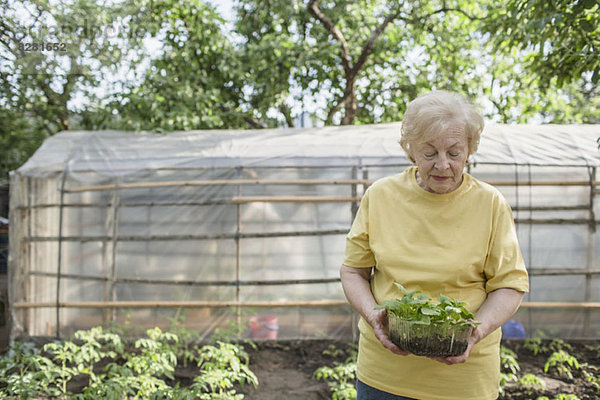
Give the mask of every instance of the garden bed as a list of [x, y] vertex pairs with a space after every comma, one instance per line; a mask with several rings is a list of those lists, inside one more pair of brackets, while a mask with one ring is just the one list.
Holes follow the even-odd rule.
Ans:
[[[564, 341], [562, 346], [557, 345], [550, 349], [551, 340], [541, 340], [537, 355], [524, 346], [524, 340], [505, 340], [502, 345], [514, 351], [520, 369], [515, 375], [518, 380], [530, 373], [545, 381], [546, 389], [538, 388], [532, 383], [529, 388], [527, 379], [508, 382], [504, 388], [504, 393], [498, 400], [534, 400], [543, 395], [549, 399], [574, 400], [596, 400], [600, 398], [600, 341]], [[347, 356], [340, 351], [332, 351], [332, 346], [339, 350], [347, 349], [347, 344], [338, 341], [316, 340], [304, 340], [302, 341], [271, 341], [259, 342], [256, 349], [248, 348], [251, 369], [258, 377], [259, 385], [256, 389], [249, 387], [243, 390], [248, 400], [269, 400], [280, 399], [284, 392], [287, 400], [298, 399], [298, 400], [331, 399], [331, 393], [325, 381], [315, 379], [313, 372], [322, 365], [332, 365], [336, 362], [343, 362]], [[580, 366], [588, 364], [587, 370], [595, 370], [596, 383], [587, 380], [581, 369], [571, 368], [573, 377], [569, 378], [555, 367], [551, 367], [544, 373], [544, 367], [549, 357], [557, 350], [556, 346], [560, 347], [575, 358]], [[567, 397], [568, 393], [578, 397]], [[562, 392], [565, 396], [559, 397]]]
[[[146, 336], [133, 341], [97, 328], [79, 332], [71, 340], [36, 345], [19, 343], [0, 360], [0, 398], [76, 398], [81, 400], [103, 398], [240, 399], [242, 394], [246, 400], [273, 400], [282, 398], [304, 400], [331, 399], [334, 389], [338, 399], [353, 399], [356, 346], [346, 342], [331, 340], [272, 340], [255, 342], [243, 341], [237, 345], [221, 342], [213, 338], [212, 343], [191, 345], [197, 336], [195, 332], [176, 325], [171, 331], [163, 332], [157, 328], [148, 331]], [[600, 398], [600, 341], [528, 340], [504, 340], [501, 353], [503, 389], [500, 400], [593, 400]]]

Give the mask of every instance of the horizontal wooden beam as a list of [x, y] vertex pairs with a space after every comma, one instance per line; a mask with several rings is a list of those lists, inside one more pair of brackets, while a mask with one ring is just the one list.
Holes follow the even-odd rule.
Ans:
[[[117, 283], [138, 284], [170, 285], [187, 286], [270, 286], [287, 285], [310, 284], [318, 284], [337, 283], [341, 281], [339, 277], [331, 278], [297, 279], [263, 280], [242, 280], [238, 281], [234, 280], [203, 280], [205, 281], [192, 280], [154, 279], [130, 277], [122, 277], [113, 279], [108, 277], [78, 274], [61, 273], [61, 279], [68, 279], [102, 281], [108, 281]], [[31, 270], [28, 275], [56, 278], [57, 272], [51, 272]]]
[[[345, 306], [349, 304], [344, 300], [316, 300], [312, 301], [238, 301], [112, 301], [61, 302], [57, 305], [61, 308], [198, 308], [241, 307], [319, 307]], [[600, 302], [523, 302], [520, 308], [545, 309], [600, 309]], [[18, 302], [11, 305], [16, 309], [45, 308], [56, 308], [57, 302]]]
[[545, 309], [554, 309], [558, 308], [571, 309], [600, 309], [600, 302], [522, 302], [520, 308]]
[[360, 202], [362, 198], [361, 196], [237, 196], [232, 198], [231, 202], [234, 204], [242, 204], [259, 202], [278, 203], [282, 202], [305, 203], [315, 203], [338, 202]]
[[[216, 179], [214, 180], [192, 180], [180, 181], [146, 182], [126, 183], [88, 186], [68, 189], [64, 190], [65, 193], [79, 193], [84, 192], [145, 188], [168, 187], [205, 186], [227, 186], [250, 185], [359, 185], [370, 186], [374, 181], [366, 179], [261, 179]], [[485, 181], [493, 186], [590, 186], [590, 181], [531, 181], [517, 181]], [[600, 182], [592, 182], [593, 187], [600, 186]]]
[[[242, 302], [232, 301], [111, 301], [62, 302], [57, 305], [61, 308], [208, 308], [237, 307], [320, 307], [343, 306], [348, 305], [347, 301], [343, 300], [315, 300], [313, 301], [246, 301]], [[17, 302], [11, 306], [17, 309], [42, 308], [56, 308], [57, 302]]]
[[259, 232], [211, 234], [203, 235], [152, 235], [148, 236], [128, 235], [119, 235], [114, 239], [110, 236], [65, 236], [61, 237], [53, 236], [40, 236], [24, 237], [24, 240], [30, 242], [51, 242], [60, 240], [64, 242], [84, 242], [107, 241], [127, 242], [132, 241], [172, 241], [205, 240], [242, 239], [263, 238], [286, 237], [309, 236], [319, 236], [341, 234], [347, 234], [349, 229], [333, 229], [329, 230], [299, 231], [277, 232]]
[[[109, 277], [93, 275], [61, 273], [61, 278], [66, 279], [70, 279], [96, 281], [113, 281], [117, 283], [142, 284], [168, 285], [185, 286], [268, 286], [287, 285], [308, 284], [341, 283], [340, 277], [324, 278], [302, 279], [262, 280], [220, 280], [216, 281], [206, 280], [202, 281], [185, 279], [178, 280], [168, 279], [156, 279], [133, 277], [122, 277], [113, 279]], [[586, 275], [600, 275], [600, 269], [572, 268], [528, 268], [529, 276]], [[57, 272], [31, 270], [28, 275], [35, 276], [48, 277], [57, 278]]]
[[176, 181], [154, 182], [147, 182], [129, 183], [101, 185], [73, 188], [63, 191], [66, 193], [77, 193], [93, 191], [102, 191], [120, 189], [150, 188], [161, 187], [174, 187], [197, 186], [227, 186], [250, 185], [354, 185], [358, 184], [368, 186], [372, 183], [372, 181], [363, 179], [291, 179], [233, 179], [229, 180], [225, 179], [216, 179], [214, 180]]

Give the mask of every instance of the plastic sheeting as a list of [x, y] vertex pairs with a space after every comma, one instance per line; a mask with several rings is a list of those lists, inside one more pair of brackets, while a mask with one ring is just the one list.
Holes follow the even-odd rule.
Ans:
[[[247, 327], [243, 335], [253, 336], [248, 322], [253, 315], [277, 317], [278, 337], [347, 337], [355, 335], [356, 316], [346, 304], [337, 277], [344, 249], [344, 237], [365, 187], [358, 179], [372, 180], [399, 172], [410, 164], [398, 143], [401, 124], [298, 129], [193, 131], [159, 135], [145, 133], [65, 131], [48, 139], [27, 163], [11, 175], [11, 250], [10, 257], [11, 305], [38, 303], [30, 308], [12, 308], [12, 336], [67, 335], [75, 330], [109, 322], [141, 328], [168, 324], [169, 319], [185, 311], [187, 325], [207, 335], [236, 323]], [[599, 125], [489, 125], [485, 128], [478, 152], [471, 157], [469, 171], [475, 176], [498, 185], [513, 207], [524, 256], [529, 267], [544, 274], [532, 274], [532, 290], [525, 301], [600, 302], [600, 279], [596, 273], [582, 274], [581, 270], [598, 270], [598, 234], [594, 231], [598, 205], [591, 187], [600, 160], [596, 140], [600, 135]], [[563, 309], [523, 309], [514, 317], [524, 323], [530, 335], [538, 332], [563, 337], [597, 336], [600, 329], [597, 310], [568, 311], [575, 321], [567, 320]], [[56, 307], [57, 299], [62, 303], [97, 302], [277, 302], [275, 307], [194, 307], [189, 309], [157, 307], [107, 309]]]

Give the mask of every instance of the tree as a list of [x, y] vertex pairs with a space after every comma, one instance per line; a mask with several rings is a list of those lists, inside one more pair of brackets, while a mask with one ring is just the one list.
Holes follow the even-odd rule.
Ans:
[[[275, 98], [295, 97], [296, 102], [302, 102], [307, 95], [323, 98], [324, 111], [319, 117], [327, 124], [339, 123], [344, 124], [377, 122], [399, 119], [407, 101], [423, 90], [435, 86], [456, 89], [470, 86], [468, 77], [476, 66], [477, 37], [473, 34], [479, 8], [468, 1], [441, 2], [437, 1], [409, 2], [383, 1], [379, 0], [322, 2], [311, 0], [305, 5], [302, 1], [278, 2], [267, 0], [243, 0], [238, 7], [237, 32], [243, 36], [246, 49], [257, 54], [257, 50], [270, 48], [275, 50], [261, 52], [255, 60], [248, 56], [251, 73], [261, 72], [275, 65], [276, 69], [270, 75], [270, 90], [265, 90], [266, 82], [259, 77], [252, 87], [258, 86], [261, 90], [253, 91], [253, 103], [261, 105], [264, 114], [264, 94], [268, 92], [276, 94]], [[438, 49], [431, 42], [447, 44], [441, 51], [427, 53], [424, 49]], [[286, 115], [285, 121], [292, 119]]]
[[[172, 0], [156, 0], [151, 3], [150, 10], [134, 17], [133, 24], [147, 27], [147, 32], [162, 43], [161, 54], [153, 60], [140, 83], [135, 82], [124, 93], [116, 95], [110, 103], [100, 105], [100, 112], [104, 108], [109, 111], [100, 121], [95, 114], [94, 128], [111, 127], [120, 129], [164, 131], [219, 128], [265, 127], [264, 122], [255, 119], [251, 110], [243, 110], [242, 72], [237, 51], [223, 32], [224, 21], [211, 6], [199, 0], [183, 2]], [[87, 116], [86, 121], [93, 121], [93, 113]]]
[[505, 2], [498, 2], [497, 6], [490, 14], [489, 21], [485, 29], [491, 36], [497, 50], [517, 49], [526, 50], [525, 64], [530, 72], [538, 77], [540, 85], [544, 88], [556, 77], [558, 88], [579, 79], [586, 74], [595, 86], [600, 80], [600, 3], [596, 0], [556, 0], [552, 1], [538, 0], [509, 0]]
[[[260, 115], [266, 115], [269, 110], [281, 110], [282, 120], [290, 127], [294, 116], [289, 114], [290, 104], [312, 104], [315, 117], [327, 124], [372, 123], [400, 120], [406, 104], [419, 93], [432, 88], [441, 88], [458, 91], [479, 102], [488, 117], [500, 122], [555, 121], [595, 121], [597, 103], [577, 100], [583, 98], [594, 98], [595, 87], [579, 80], [563, 87], [552, 81], [541, 91], [539, 87], [541, 78], [528, 69], [522, 61], [523, 50], [503, 47], [501, 51], [493, 47], [493, 35], [486, 34], [498, 12], [492, 5], [498, 2], [438, 1], [401, 2], [377, 0], [321, 2], [316, 0], [280, 2], [269, 0], [239, 0], [236, 30], [243, 38], [248, 72], [251, 103]], [[514, 21], [503, 21], [506, 27], [514, 26]], [[314, 104], [314, 98], [322, 99], [320, 103]]]
[[16, 168], [31, 155], [43, 139], [61, 130], [72, 129], [79, 110], [85, 106], [79, 103], [80, 98], [91, 98], [95, 96], [93, 90], [107, 75], [112, 74], [125, 56], [140, 46], [138, 38], [129, 34], [125, 28], [128, 15], [132, 14], [133, 3], [125, 2], [118, 6], [105, 7], [93, 0], [78, 0], [67, 2], [0, 0], [3, 18], [0, 22], [0, 73], [2, 84], [0, 88], [0, 103], [2, 124], [0, 124], [0, 142], [9, 145], [1, 173], [4, 178], [10, 169]]

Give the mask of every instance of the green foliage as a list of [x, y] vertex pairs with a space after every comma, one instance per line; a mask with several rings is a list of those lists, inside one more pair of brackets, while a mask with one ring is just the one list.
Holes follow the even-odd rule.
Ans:
[[170, 324], [169, 331], [178, 337], [177, 345], [174, 350], [177, 359], [182, 361], [184, 367], [187, 367], [188, 361], [192, 362], [196, 362], [197, 359], [196, 354], [193, 350], [192, 345], [196, 342], [200, 340], [200, 335], [198, 331], [185, 327], [185, 313], [182, 313], [174, 318], [170, 319]]
[[[0, 144], [6, 151], [1, 158], [0, 180], [4, 179], [8, 171], [17, 168], [39, 147], [43, 139], [62, 130], [72, 129], [82, 106], [80, 99], [92, 102], [96, 95], [93, 90], [115, 73], [122, 60], [127, 59], [134, 63], [142, 45], [138, 32], [128, 32], [126, 18], [137, 10], [138, 2], [117, 2], [109, 7], [92, 0], [75, 0], [56, 2], [24, 0], [20, 1], [2, 0], [0, 4], [2, 11], [2, 22], [0, 30]], [[50, 45], [53, 49], [42, 51], [40, 45]]]
[[527, 373], [518, 379], [519, 384], [526, 390], [529, 395], [532, 395], [535, 391], [540, 390], [546, 390], [546, 385], [545, 381], [541, 378], [531, 373]]
[[326, 381], [331, 392], [332, 400], [356, 400], [356, 394], [355, 384], [356, 378], [356, 364], [357, 350], [355, 345], [349, 345], [346, 350], [336, 348], [334, 345], [330, 345], [322, 354], [334, 357], [338, 357], [344, 354], [349, 354], [344, 363], [334, 362], [332, 366], [324, 366], [320, 367], [315, 371], [314, 375], [317, 380], [322, 380]]
[[533, 337], [531, 338], [527, 338], [524, 343], [523, 346], [524, 348], [529, 350], [530, 351], [535, 355], [539, 354], [537, 353], [543, 354], [549, 351], [549, 348], [543, 345], [542, 343], [542, 339], [539, 337]]
[[[249, 327], [250, 323], [247, 317], [248, 315], [252, 315], [253, 313], [244, 314], [245, 312], [240, 315], [240, 321], [234, 320], [228, 320], [225, 327], [216, 328], [213, 334], [210, 339], [211, 343], [214, 344], [220, 341], [226, 342], [239, 340], [242, 333]], [[252, 347], [255, 346], [254, 343], [248, 340], [242, 341]]]
[[251, 384], [256, 387], [258, 384], [258, 379], [248, 366], [249, 360], [247, 353], [239, 346], [231, 343], [217, 342], [216, 346], [210, 345], [206, 345], [199, 349], [198, 364], [201, 373], [195, 378], [191, 388], [197, 392], [202, 392], [207, 394], [199, 396], [202, 399], [236, 399], [243, 398], [243, 395], [236, 394], [233, 388], [234, 384]]
[[[192, 350], [182, 347], [180, 338], [174, 332], [163, 332], [160, 328], [149, 329], [145, 336], [127, 344], [115, 333], [103, 331], [100, 326], [89, 330], [76, 332], [70, 340], [45, 344], [42, 352], [31, 344], [16, 342], [0, 361], [0, 396], [16, 396], [22, 399], [30, 399], [48, 396], [55, 398], [71, 398], [79, 400], [104, 399], [201, 399], [240, 400], [245, 396], [236, 392], [234, 385], [258, 384], [258, 380], [248, 366], [249, 360], [247, 354], [240, 345], [220, 342], [216, 345], [194, 346]], [[198, 375], [189, 388], [171, 387], [165, 379], [173, 381], [175, 368], [178, 364], [177, 354], [181, 354], [198, 365]], [[68, 385], [75, 377], [88, 375], [88, 384], [77, 394], [68, 392]], [[177, 330], [185, 336], [190, 335], [179, 326]], [[102, 363], [106, 365], [101, 369], [98, 365]]]
[[581, 399], [577, 396], [573, 394], [571, 394], [559, 393], [551, 399], [549, 397], [545, 396], [541, 396], [536, 398], [536, 400], [579, 400]]
[[525, 340], [523, 347], [530, 351], [535, 355], [540, 354], [545, 354], [551, 352], [557, 352], [563, 350], [567, 351], [572, 350], [572, 346], [565, 342], [561, 339], [553, 339], [545, 344], [542, 338], [536, 336]]
[[330, 344], [327, 349], [323, 350], [321, 354], [334, 358], [338, 358], [336, 357], [342, 356], [346, 354], [346, 350], [338, 348], [335, 344]]
[[504, 346], [500, 346], [501, 373], [500, 376], [499, 392], [504, 394], [504, 388], [508, 382], [516, 382], [518, 379], [517, 375], [520, 370], [520, 367], [518, 363], [516, 354], [511, 350]]
[[556, 370], [559, 374], [564, 375], [571, 379], [573, 378], [572, 369], [579, 369], [581, 368], [577, 359], [573, 356], [564, 350], [558, 350], [560, 351], [553, 352], [548, 358], [544, 366], [544, 372], [548, 372], [552, 368]]
[[162, 54], [153, 60], [141, 83], [133, 86], [125, 93], [116, 94], [114, 100], [106, 104], [107, 113], [90, 115], [88, 119], [95, 127], [105, 127], [132, 130], [152, 130], [162, 132], [198, 129], [248, 127], [244, 118], [252, 115], [239, 109], [243, 98], [240, 59], [235, 48], [224, 32], [225, 21], [216, 12], [214, 7], [201, 0], [183, 2], [172, 0], [162, 0], [150, 2], [150, 13], [144, 12], [134, 16], [134, 23], [142, 25], [147, 24], [149, 35], [162, 42]]
[[443, 294], [440, 294], [435, 304], [430, 297], [418, 291], [409, 292], [400, 283], [393, 283], [403, 292], [403, 297], [399, 299], [389, 300], [385, 301], [383, 305], [376, 306], [377, 309], [385, 309], [403, 319], [419, 325], [440, 325], [445, 324], [461, 326], [475, 326], [480, 323], [474, 321], [474, 314], [466, 308], [466, 302], [451, 298]]
[[[0, 161], [0, 181], [26, 161], [46, 138], [64, 129], [113, 129], [167, 132], [184, 129], [259, 128], [294, 125], [295, 118], [304, 112], [317, 124], [361, 124], [400, 121], [408, 102], [419, 94], [433, 88], [453, 89], [474, 100], [493, 121], [506, 122], [590, 123], [600, 123], [600, 102], [598, 42], [598, 3], [592, 0], [552, 2], [517, 0], [471, 2], [467, 0], [403, 2], [381, 0], [328, 2], [245, 0], [236, 1], [235, 20], [228, 24], [207, 1], [148, 0], [101, 3], [92, 0], [42, 1], [0, 0], [3, 18], [0, 27], [0, 147], [5, 149]], [[23, 51], [23, 43], [64, 44], [65, 51]], [[153, 55], [145, 49], [144, 38], [158, 44]]]
[[582, 364], [581, 365], [583, 374], [586, 381], [591, 383], [596, 389], [599, 394], [600, 394], [600, 374], [598, 374], [598, 368], [594, 366], [592, 366], [586, 363]]
[[510, 0], [497, 2], [488, 19], [484, 30], [491, 34], [497, 50], [501, 51], [511, 47], [526, 50], [525, 65], [529, 71], [538, 77], [543, 88], [547, 87], [552, 78], [557, 78], [558, 87], [576, 81], [584, 75], [591, 76], [591, 82], [596, 85], [600, 79], [600, 58], [597, 49], [600, 44], [600, 7], [598, 2], [594, 0], [573, 1], [569, 0], [557, 0], [549, 3], [543, 0]]

